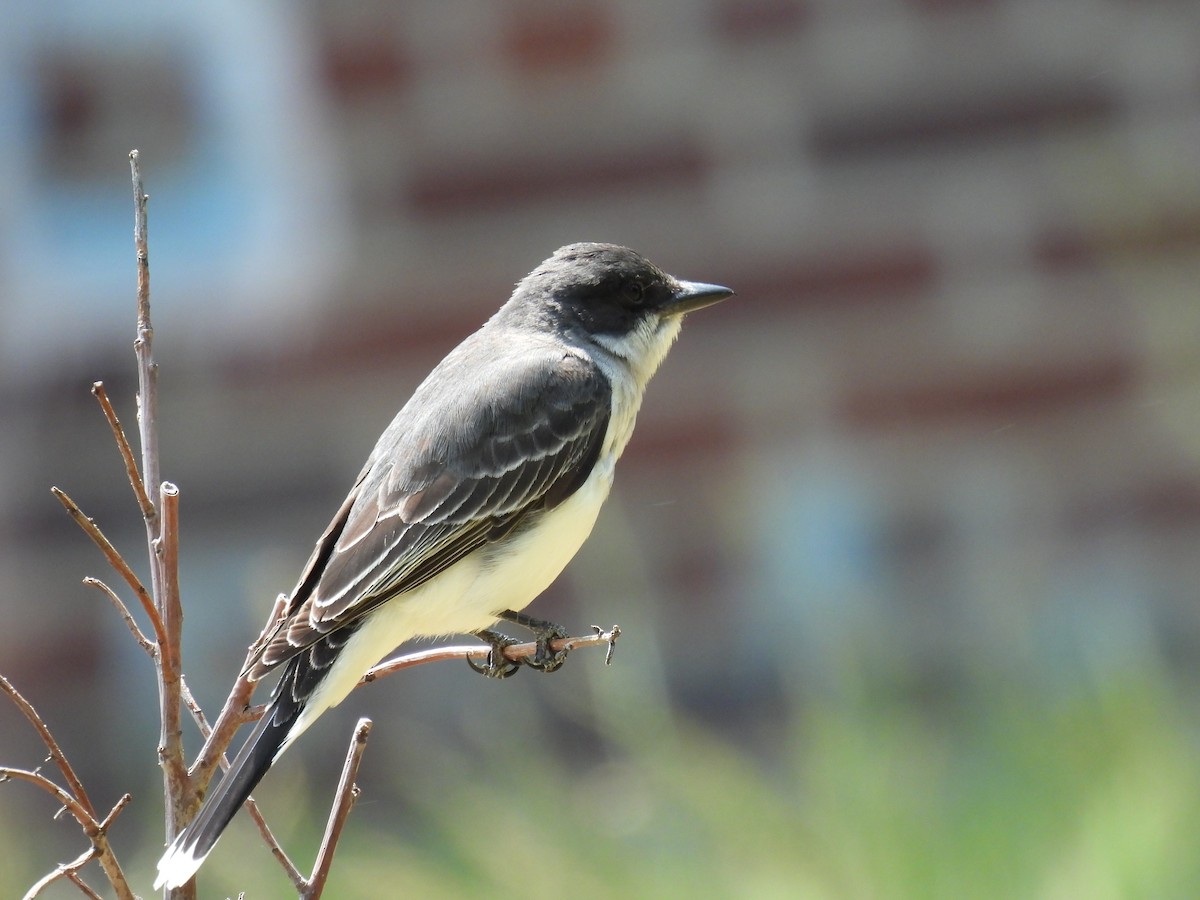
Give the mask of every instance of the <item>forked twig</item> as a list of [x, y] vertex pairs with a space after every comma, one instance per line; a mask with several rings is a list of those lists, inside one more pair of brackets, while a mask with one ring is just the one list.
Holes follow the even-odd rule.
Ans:
[[324, 891], [335, 851], [348, 815], [359, 793], [355, 780], [372, 726], [370, 718], [360, 718], [356, 726], [343, 768], [327, 824], [311, 875], [304, 884], [300, 896], [306, 900], [318, 900]]
[[48, 727], [32, 705], [12, 684], [6, 677], [0, 674], [0, 690], [7, 694], [22, 714], [31, 724], [48, 751], [50, 760], [54, 762], [66, 781], [72, 799], [78, 802], [88, 817], [94, 820], [96, 812], [81, 782]]
[[98, 401], [108, 422], [126, 469], [127, 475], [144, 518], [149, 518], [155, 515], [155, 509], [146, 491], [145, 485], [138, 471], [136, 461], [124, 430], [107, 395], [103, 382], [97, 381], [92, 384], [92, 393]]
[[[268, 848], [283, 868], [294, 885], [301, 885], [304, 881], [304, 876], [289, 858], [267, 823], [254, 798], [250, 797], [244, 802], [243, 806], [255, 824]], [[211, 737], [213, 730], [201, 708], [194, 698], [185, 680], [181, 684], [182, 700], [191, 713], [203, 737], [207, 740]], [[229, 770], [230, 761], [223, 751], [218, 758], [218, 762], [222, 769]], [[260, 716], [261, 712], [257, 709], [246, 714], [239, 722], [252, 721]], [[195, 768], [188, 773], [195, 779]]]
[[[161, 728], [158, 751], [163, 776], [166, 839], [173, 840], [198, 805], [198, 793], [188, 775], [180, 727], [182, 658], [181, 653], [182, 617], [178, 578], [178, 488], [161, 479], [157, 417], [158, 366], [153, 355], [153, 328], [151, 323], [147, 209], [148, 196], [144, 190], [138, 150], [129, 154], [135, 208], [134, 234], [137, 274], [137, 314], [134, 347], [138, 376], [138, 432], [142, 455], [141, 478], [147, 503], [142, 505], [150, 559], [151, 587], [159, 625], [156, 630], [158, 649], [156, 660]], [[172, 890], [170, 895], [181, 899], [194, 897], [194, 883]]]
[[195, 782], [203, 788], [210, 780], [219, 760], [231, 742], [237, 728], [259, 716], [247, 715], [255, 684], [247, 679], [246, 674], [261, 649], [275, 632], [284, 617], [288, 603], [288, 595], [280, 594], [276, 599], [264, 628], [248, 649], [241, 675], [236, 680], [210, 732], [205, 737], [205, 744], [189, 771]]
[[83, 881], [81, 876], [77, 870], [71, 870], [66, 873], [66, 879], [79, 888], [84, 895], [92, 900], [104, 900], [101, 896]]
[[90, 826], [94, 828], [97, 824], [93, 813], [69, 792], [49, 778], [36, 771], [4, 766], [0, 768], [0, 781], [24, 781], [37, 787], [49, 794], [76, 819], [85, 830]]
[[[96, 858], [120, 900], [135, 900], [118, 860], [113, 853], [107, 837], [108, 828], [131, 798], [128, 794], [124, 795], [102, 821], [96, 821], [94, 813], [78, 799], [48, 778], [37, 772], [7, 767], [0, 767], [0, 780], [20, 780], [34, 785], [49, 794], [73, 816], [91, 842], [91, 858]], [[55, 877], [71, 877], [65, 871], [62, 876]], [[44, 878], [39, 884], [47, 883]]]
[[87, 575], [82, 581], [86, 585], [95, 587], [107, 596], [139, 645], [151, 659], [157, 658], [157, 645], [147, 638], [138, 625], [127, 607], [118, 595], [104, 581]]
[[189, 777], [182, 742], [181, 715], [181, 654], [182, 610], [178, 578], [178, 537], [179, 491], [173, 483], [163, 482], [159, 487], [159, 536], [151, 544], [159, 574], [157, 603], [166, 640], [159, 647], [158, 664], [161, 726], [159, 756], [169, 794], [168, 806], [172, 811], [169, 817], [177, 827], [168, 834], [173, 837], [197, 803], [197, 794]]
[[[23, 900], [34, 900], [47, 886], [60, 879], [69, 879], [75, 873], [94, 858], [96, 854], [95, 848], [91, 847], [73, 861], [60, 865], [33, 884], [23, 897]], [[96, 896], [85, 884], [85, 892]]]
[[51, 492], [60, 501], [72, 518], [91, 539], [101, 551], [112, 567], [126, 582], [134, 592], [150, 619], [157, 640], [161, 644], [163, 639], [162, 624], [150, 594], [132, 569], [103, 533], [93, 519], [85, 515], [73, 499], [57, 487], [52, 487]]

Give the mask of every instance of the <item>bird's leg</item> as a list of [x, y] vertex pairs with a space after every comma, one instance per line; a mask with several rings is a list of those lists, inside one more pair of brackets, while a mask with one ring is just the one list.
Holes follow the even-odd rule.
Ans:
[[530, 667], [546, 673], [556, 671], [564, 663], [568, 650], [552, 651], [549, 646], [551, 641], [567, 637], [567, 632], [562, 626], [529, 616], [519, 611], [505, 610], [499, 614], [500, 618], [525, 628], [533, 632], [537, 645], [536, 653], [530, 658], [525, 658], [524, 663]]
[[485, 662], [477, 665], [471, 658], [467, 659], [469, 666], [478, 673], [490, 678], [508, 678], [520, 670], [520, 663], [504, 658], [503, 649], [518, 642], [502, 633], [488, 629], [482, 629], [473, 633], [482, 640], [490, 644], [491, 650]]

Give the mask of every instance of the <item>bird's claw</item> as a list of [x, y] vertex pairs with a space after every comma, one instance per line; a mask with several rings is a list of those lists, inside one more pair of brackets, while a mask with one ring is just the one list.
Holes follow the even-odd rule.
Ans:
[[490, 678], [501, 679], [511, 677], [521, 668], [521, 663], [506, 658], [503, 653], [504, 648], [513, 645], [516, 641], [498, 632], [489, 630], [481, 630], [475, 635], [489, 644], [491, 648], [488, 655], [483, 663], [477, 663], [471, 658], [467, 659], [468, 665], [476, 672]]
[[500, 616], [506, 620], [530, 630], [534, 635], [537, 647], [533, 655], [524, 659], [524, 664], [536, 670], [546, 673], [555, 671], [563, 665], [568, 653], [568, 649], [552, 650], [550, 644], [554, 641], [568, 637], [566, 629], [559, 625], [507, 609]]

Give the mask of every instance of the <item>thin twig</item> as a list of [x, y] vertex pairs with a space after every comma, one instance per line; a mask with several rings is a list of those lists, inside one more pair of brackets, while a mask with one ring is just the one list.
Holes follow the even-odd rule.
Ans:
[[319, 900], [325, 887], [333, 857], [346, 820], [358, 794], [358, 789], [354, 782], [372, 725], [370, 718], [361, 718], [357, 723], [341, 775], [325, 831], [312, 872], [301, 895], [306, 900]]
[[126, 792], [117, 802], [105, 817], [98, 825], [102, 830], [107, 831], [110, 827], [117, 817], [132, 800], [132, 795]]
[[105, 583], [99, 579], [89, 576], [81, 580], [86, 585], [95, 587], [107, 596], [117, 610], [136, 641], [151, 659], [156, 659], [158, 650], [155, 643], [148, 639], [137, 624], [129, 610], [118, 595]]
[[129, 887], [121, 866], [113, 853], [107, 837], [107, 828], [130, 799], [130, 795], [125, 795], [102, 822], [97, 822], [94, 813], [68, 792], [48, 778], [37, 772], [7, 767], [0, 767], [0, 781], [11, 779], [28, 782], [48, 793], [77, 820], [87, 838], [91, 841], [95, 856], [120, 900], [134, 900], [134, 896]]
[[178, 542], [179, 491], [173, 483], [163, 482], [159, 488], [160, 536], [153, 544], [159, 572], [159, 594], [157, 598], [166, 638], [158, 655], [160, 685], [160, 706], [161, 726], [159, 755], [170, 790], [169, 807], [173, 808], [172, 820], [178, 825], [190, 818], [198, 802], [197, 795], [189, 779], [182, 741], [181, 712], [181, 638], [183, 617], [178, 578]]
[[246, 675], [260, 651], [275, 633], [287, 612], [288, 604], [288, 594], [279, 594], [262, 629], [246, 651], [246, 658], [239, 677], [235, 681], [211, 731], [205, 738], [203, 747], [189, 771], [198, 786], [203, 788], [210, 780], [224, 751], [228, 749], [238, 728], [259, 716], [246, 717], [254, 691], [254, 684]]
[[[402, 670], [421, 664], [455, 658], [474, 659], [486, 658], [491, 653], [491, 647], [483, 644], [474, 644], [434, 648], [404, 654], [385, 661], [373, 667], [360, 679], [359, 687]], [[603, 645], [607, 647], [606, 664], [611, 662], [611, 654], [616, 641], [622, 632], [616, 624], [608, 632], [595, 625], [593, 635], [561, 638], [549, 642], [548, 648], [553, 652]], [[505, 659], [515, 662], [535, 654], [538, 648], [536, 641], [505, 646], [501, 652]]]
[[109, 424], [126, 468], [126, 472], [144, 518], [152, 518], [155, 514], [154, 505], [147, 494], [145, 486], [140, 475], [132, 449], [122, 426], [104, 388], [103, 382], [97, 380], [92, 387], [92, 393], [98, 401]]
[[135, 900], [135, 896], [129, 886], [122, 869], [108, 841], [108, 831], [114, 821], [133, 797], [126, 792], [118, 801], [101, 822], [92, 830], [85, 828], [85, 832], [92, 841], [97, 853], [97, 859], [110, 883], [120, 900]]
[[18, 780], [30, 783], [48, 793], [76, 819], [86, 832], [99, 826], [92, 813], [78, 800], [66, 790], [39, 772], [9, 767], [0, 767], [0, 780]]
[[281, 866], [298, 892], [302, 891], [307, 882], [303, 875], [284, 850], [282, 846], [271, 830], [256, 802], [251, 798], [247, 798], [243, 806], [255, 824], [262, 838], [273, 856]]
[[[211, 727], [184, 682], [182, 686], [182, 696], [205, 739], [204, 747], [188, 772], [201, 791], [210, 780], [217, 766], [227, 770], [230, 765], [225, 753], [238, 727], [261, 718], [266, 706], [249, 706], [255, 683], [248, 680], [244, 673], [235, 683], [215, 724]], [[300, 894], [307, 899], [319, 897], [332, 862], [333, 851], [342, 826], [340, 821], [328, 850], [322, 845], [323, 855], [318, 857], [311, 876], [306, 880], [290, 859], [271, 831], [252, 797], [244, 805], [268, 847]], [[492, 650], [487, 644], [475, 644], [436, 648], [405, 654], [380, 663], [365, 674], [359, 683], [360, 687], [414, 666], [449, 659], [485, 658]], [[593, 634], [557, 639], [550, 642], [549, 649], [553, 652], [591, 646], [607, 646], [606, 662], [610, 661], [613, 647], [621, 632], [618, 625], [607, 631], [593, 625]], [[248, 649], [244, 671], [249, 668], [286, 613], [288, 597], [280, 594], [261, 633]], [[501, 651], [506, 659], [515, 661], [534, 655], [538, 649], [536, 641], [506, 646]], [[340, 786], [335, 802], [352, 803], [353, 798], [343, 796]], [[327, 827], [334, 827], [339, 808], [335, 805]], [[357, 729], [346, 764], [357, 747], [358, 734]], [[319, 876], [322, 885], [313, 893]], [[355, 760], [351, 780], [359, 764]], [[341, 816], [342, 823], [349, 810], [349, 806]]]
[[12, 684], [6, 677], [0, 674], [0, 690], [6, 693], [33, 727], [49, 752], [50, 759], [55, 763], [65, 780], [73, 797], [80, 805], [90, 819], [94, 820], [96, 813], [81, 782], [48, 727], [32, 705]]
[[96, 856], [95, 847], [91, 847], [74, 860], [60, 865], [33, 884], [24, 896], [22, 900], [33, 900], [47, 887], [54, 882], [62, 878], [69, 878], [71, 874], [84, 866]]
[[[304, 877], [288, 856], [271, 830], [255, 800], [251, 797], [246, 800], [243, 806], [257, 827], [264, 841], [273, 855], [284, 869], [289, 878], [298, 889], [304, 884]], [[203, 737], [207, 740], [212, 733], [212, 729], [205, 715], [194, 698], [185, 680], [181, 684], [181, 692], [183, 701], [191, 713]], [[226, 754], [222, 753], [218, 760], [222, 770], [228, 770], [231, 764]], [[257, 719], [261, 714], [261, 707], [254, 707], [252, 718]], [[252, 715], [249, 709], [246, 714]], [[195, 772], [189, 772], [194, 777]]]
[[284, 617], [288, 603], [288, 595], [280, 594], [276, 599], [267, 621], [259, 635], [248, 649], [241, 675], [236, 680], [210, 732], [200, 753], [189, 771], [196, 784], [202, 789], [212, 777], [219, 760], [230, 744], [236, 731], [241, 725], [259, 717], [247, 715], [255, 684], [246, 677], [246, 673]]
[[201, 752], [189, 770], [191, 775], [199, 789], [203, 790], [215, 771], [219, 760], [228, 748], [238, 728], [257, 717], [246, 715], [255, 684], [239, 677], [206, 738]]
[[[138, 364], [139, 387], [138, 398], [138, 416], [142, 455], [142, 481], [152, 508], [154, 495], [161, 481], [160, 476], [157, 430], [157, 367], [152, 354], [153, 332], [150, 317], [150, 294], [147, 207], [149, 197], [145, 194], [141, 172], [139, 152], [135, 149], [129, 153], [135, 208], [134, 239], [137, 264], [137, 317], [134, 349]], [[145, 517], [150, 526], [158, 516], [154, 513]]]
[[74, 520], [99, 548], [115, 571], [122, 577], [134, 592], [150, 618], [157, 639], [162, 642], [161, 621], [155, 609], [153, 600], [138, 577], [92, 519], [84, 514], [78, 505], [63, 490], [53, 486], [50, 491], [62, 504]]
[[103, 900], [102, 896], [85, 883], [77, 871], [72, 870], [66, 874], [66, 878], [77, 887], [79, 888], [84, 895], [92, 900]]
[[202, 709], [192, 693], [186, 681], [186, 676], [181, 676], [181, 699], [184, 706], [188, 709], [200, 732], [202, 737], [206, 738], [211, 731], [211, 727]]
[[[165, 836], [168, 842], [175, 838], [198, 804], [198, 794], [189, 778], [183, 754], [180, 725], [180, 693], [182, 612], [179, 602], [177, 571], [177, 489], [161, 480], [157, 415], [158, 366], [153, 357], [153, 328], [151, 324], [147, 208], [148, 197], [144, 191], [138, 150], [129, 154], [135, 209], [134, 236], [137, 270], [137, 317], [134, 347], [138, 376], [138, 430], [142, 456], [141, 477], [151, 509], [143, 508], [150, 562], [150, 587], [161, 624], [157, 665], [160, 722], [159, 762], [162, 769], [165, 812]], [[195, 881], [168, 892], [171, 897], [185, 900], [195, 897]], [[162, 523], [167, 514], [173, 518], [169, 527]]]

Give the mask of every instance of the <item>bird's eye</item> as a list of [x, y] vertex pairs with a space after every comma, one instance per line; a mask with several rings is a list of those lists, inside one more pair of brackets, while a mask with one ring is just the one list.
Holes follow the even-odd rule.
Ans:
[[644, 287], [642, 283], [638, 281], [629, 281], [624, 284], [623, 291], [625, 298], [632, 304], [636, 305], [641, 303], [644, 297]]

